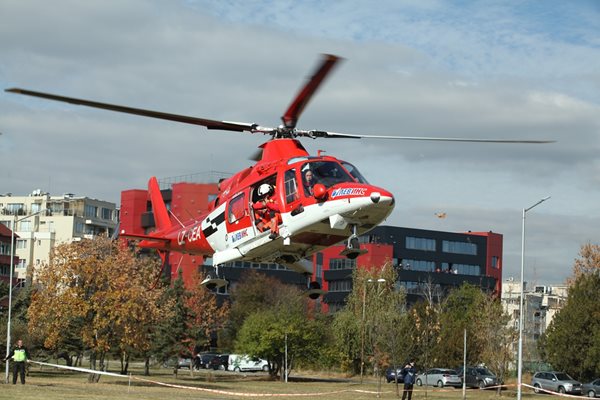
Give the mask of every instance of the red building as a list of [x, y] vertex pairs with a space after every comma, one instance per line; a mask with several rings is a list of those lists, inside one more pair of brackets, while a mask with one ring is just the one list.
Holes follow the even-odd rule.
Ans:
[[[10, 279], [10, 269], [11, 241], [12, 231], [4, 225], [0, 223], [0, 280], [8, 283]], [[13, 258], [13, 267], [19, 263], [19, 259], [16, 255]], [[16, 277], [13, 276], [13, 280], [12, 285], [14, 286], [17, 282]], [[14, 236], [15, 244], [19, 236], [15, 234]]]

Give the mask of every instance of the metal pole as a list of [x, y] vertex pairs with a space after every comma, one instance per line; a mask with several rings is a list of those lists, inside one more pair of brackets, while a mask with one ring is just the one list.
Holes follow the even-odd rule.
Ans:
[[463, 355], [463, 379], [462, 392], [462, 396], [463, 400], [467, 399], [466, 398], [466, 381], [467, 359], [467, 331], [468, 330], [464, 329], [464, 333], [463, 348], [464, 348]]
[[361, 330], [361, 354], [360, 377], [360, 383], [363, 384], [364, 361], [365, 334], [365, 318], [366, 296], [366, 280], [363, 286], [363, 300], [362, 307]]
[[525, 246], [525, 229], [526, 213], [538, 205], [550, 198], [550, 196], [547, 196], [528, 208], [524, 208], [522, 211], [522, 249], [521, 253], [520, 280], [520, 296], [519, 319], [519, 329], [518, 352], [518, 377], [517, 400], [521, 400], [522, 396], [522, 366], [523, 362], [522, 358], [523, 346], [524, 303], [524, 268]]
[[[9, 294], [8, 309], [7, 332], [7, 336], [6, 340], [7, 342], [6, 349], [6, 357], [8, 357], [10, 353], [11, 337], [11, 321], [12, 299], [13, 274], [14, 264], [14, 231], [18, 220], [14, 220], [11, 232], [11, 240], [10, 261], [9, 284]], [[5, 381], [8, 385], [9, 379], [9, 361], [5, 361]]]

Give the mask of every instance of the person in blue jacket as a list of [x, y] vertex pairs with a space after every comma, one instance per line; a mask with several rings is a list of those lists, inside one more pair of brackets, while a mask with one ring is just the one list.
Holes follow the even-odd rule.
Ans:
[[404, 386], [403, 394], [402, 396], [402, 400], [411, 400], [416, 373], [415, 365], [414, 361], [411, 361], [407, 364], [406, 364], [402, 371]]

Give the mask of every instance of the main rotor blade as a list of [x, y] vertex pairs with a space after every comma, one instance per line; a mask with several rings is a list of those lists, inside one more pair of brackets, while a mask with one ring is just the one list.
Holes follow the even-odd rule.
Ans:
[[286, 128], [295, 128], [298, 120], [306, 105], [324, 80], [332, 70], [338, 61], [343, 59], [334, 55], [324, 54], [320, 63], [312, 76], [296, 96], [282, 117], [282, 120]]
[[462, 138], [429, 137], [392, 136], [378, 135], [370, 135], [350, 134], [321, 131], [308, 131], [312, 137], [336, 138], [371, 139], [393, 139], [404, 140], [427, 141], [467, 142], [484, 143], [502, 143], [507, 144], [511, 143], [528, 144], [538, 144], [555, 143], [555, 140], [526, 140], [504, 139], [484, 139]]
[[246, 131], [254, 132], [258, 125], [254, 124], [213, 120], [194, 117], [155, 111], [93, 101], [63, 96], [17, 88], [4, 89], [8, 92], [20, 94], [79, 105], [142, 116], [166, 120], [204, 126], [208, 129], [216, 129], [241, 132]]

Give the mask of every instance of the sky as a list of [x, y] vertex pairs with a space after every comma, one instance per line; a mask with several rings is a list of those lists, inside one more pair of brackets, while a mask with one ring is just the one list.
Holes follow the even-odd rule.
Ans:
[[[396, 208], [385, 224], [454, 232], [493, 231], [504, 235], [504, 278], [520, 278], [522, 211], [546, 196], [552, 197], [526, 213], [525, 281], [536, 284], [561, 284], [569, 276], [582, 244], [599, 242], [600, 212], [600, 3], [593, 1], [445, 1], [427, 0], [335, 1], [209, 1], [1, 0], [0, 5], [0, 88], [18, 87], [105, 102], [212, 119], [255, 123], [274, 127], [323, 52], [337, 55], [345, 59], [319, 90], [302, 115], [297, 127], [355, 134], [554, 140], [554, 144], [534, 145], [361, 140], [302, 140], [312, 155], [319, 150], [353, 163], [371, 183], [388, 189], [396, 196]], [[121, 190], [146, 187], [150, 175], [161, 178], [213, 171], [233, 173], [251, 165], [250, 156], [268, 137], [231, 132], [209, 131], [201, 127], [144, 118], [20, 96], [2, 91], [0, 97], [0, 194], [27, 195], [37, 188], [55, 195], [70, 193], [119, 203]]]

